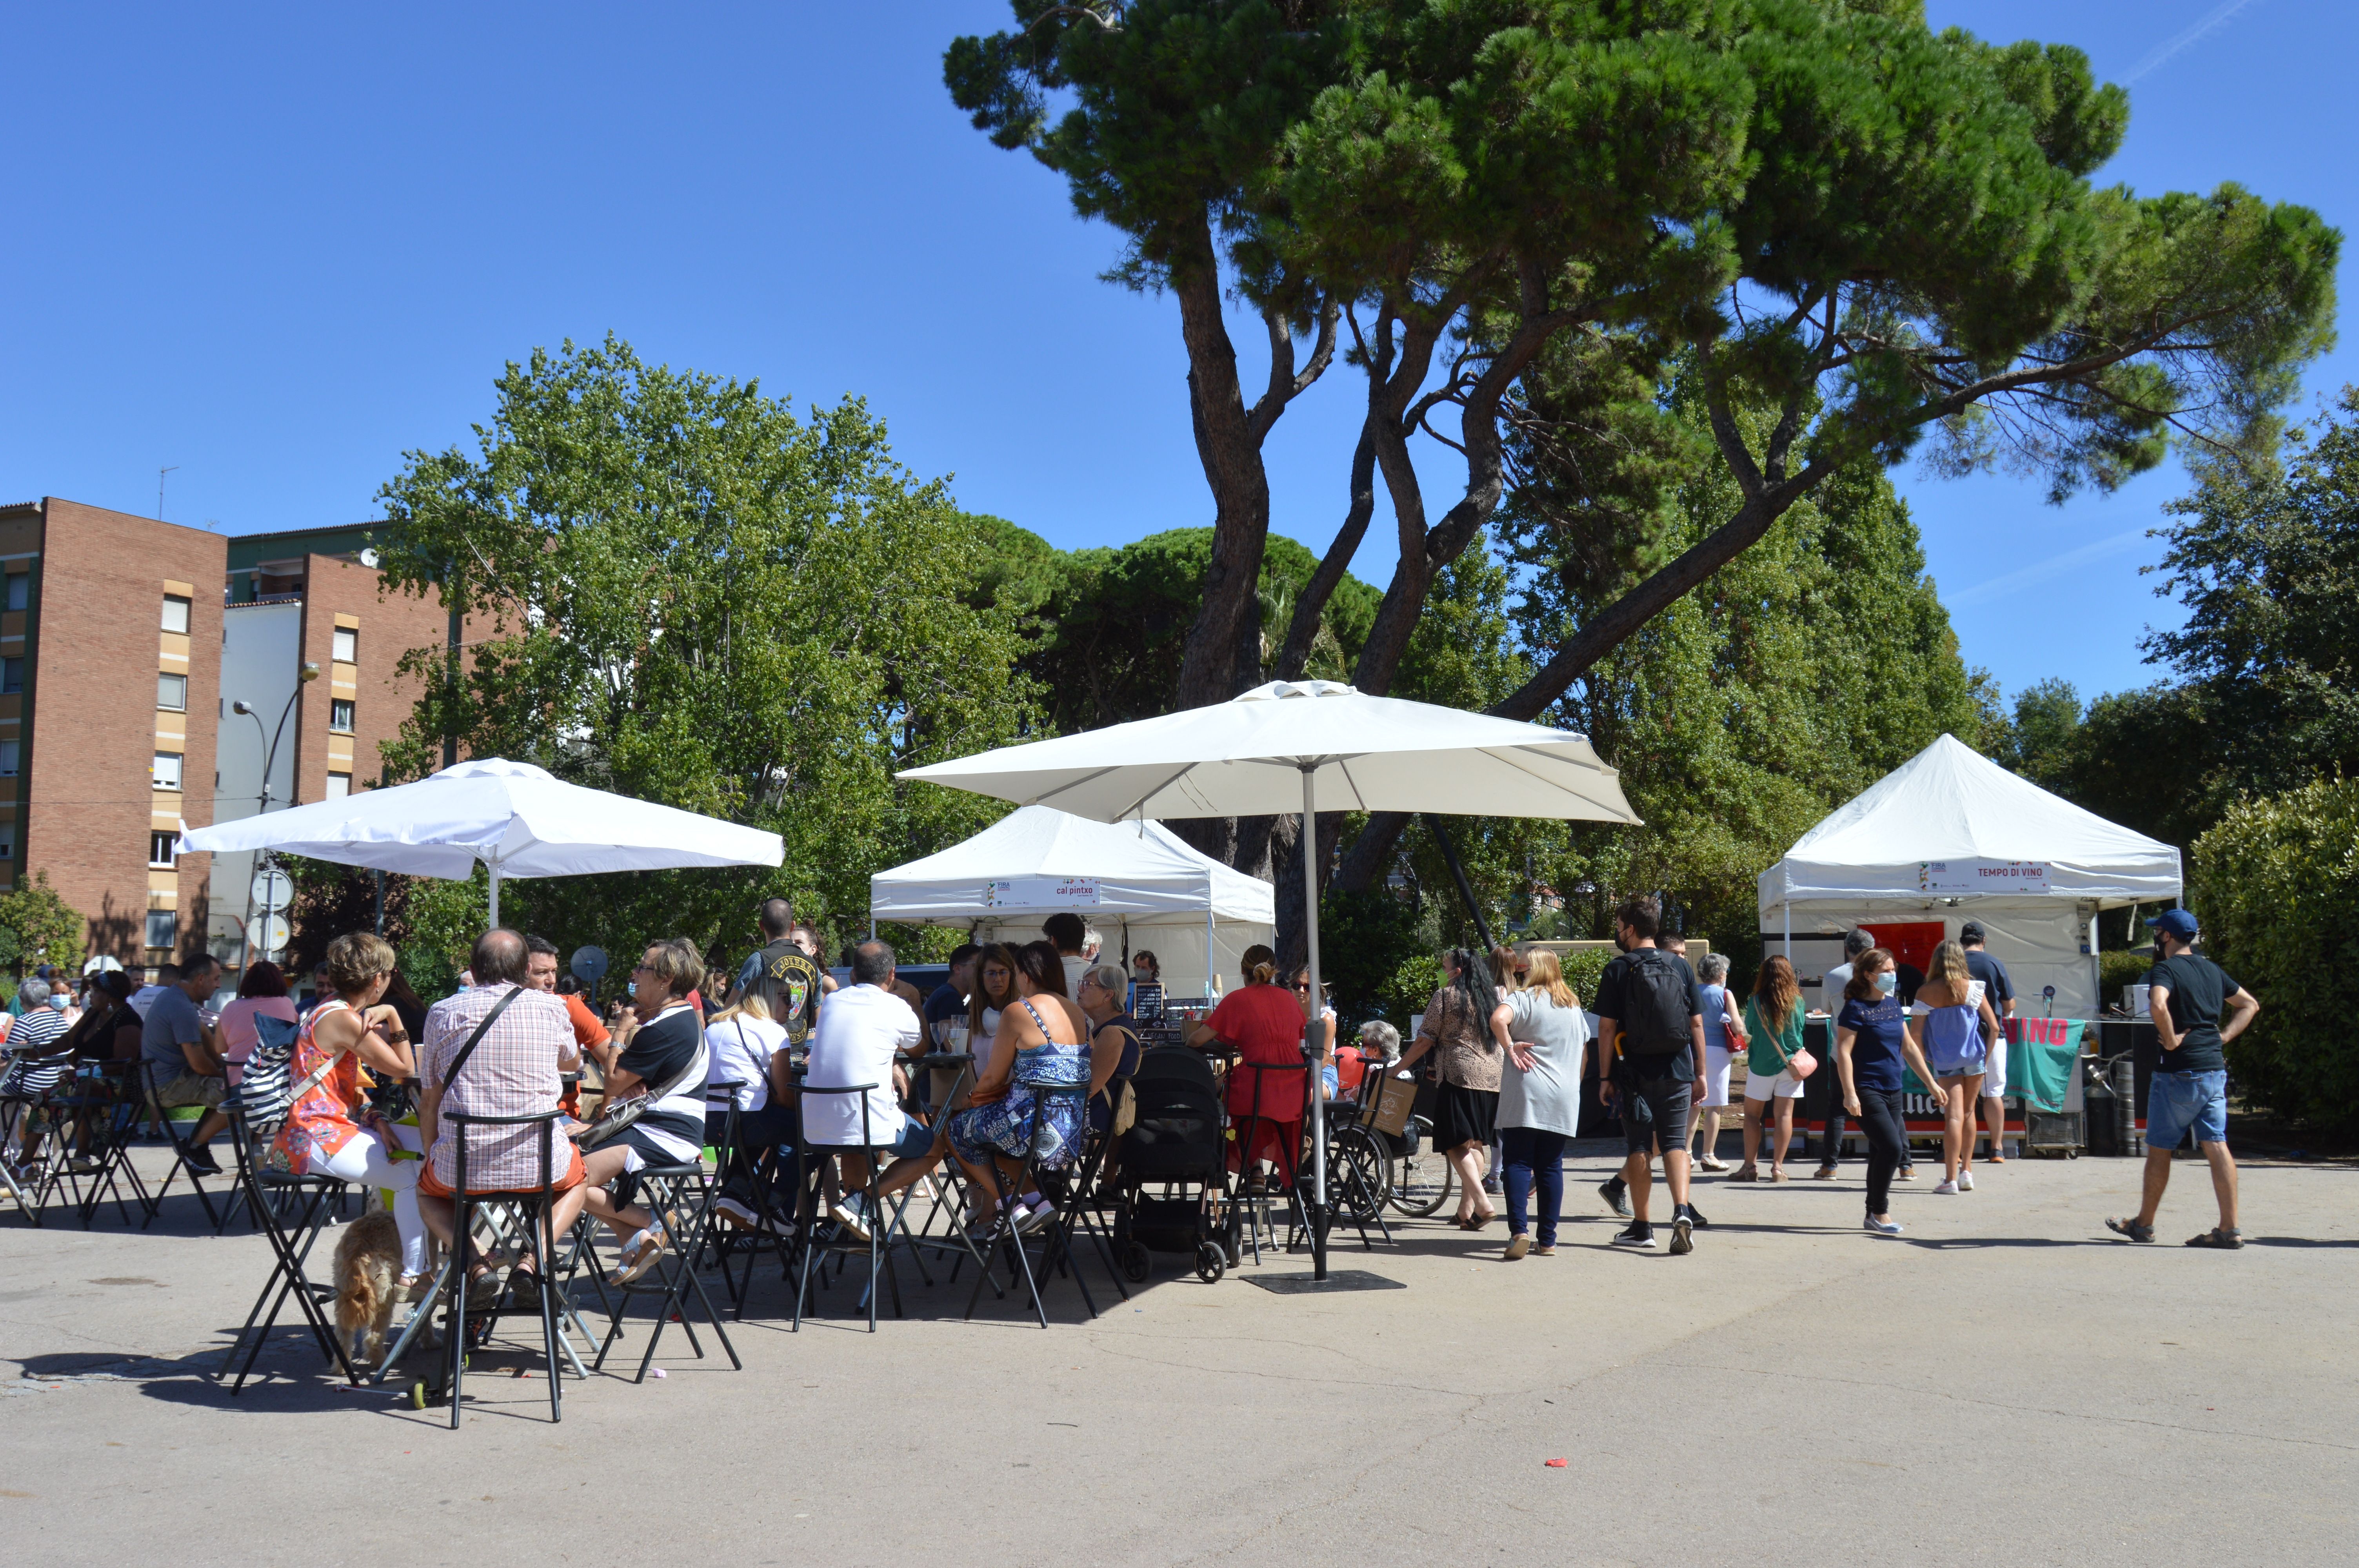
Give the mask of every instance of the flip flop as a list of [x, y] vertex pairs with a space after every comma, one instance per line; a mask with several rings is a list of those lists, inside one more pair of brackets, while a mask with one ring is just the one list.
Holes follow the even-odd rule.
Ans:
[[2215, 1227], [2188, 1239], [2185, 1245], [2189, 1247], [2224, 1249], [2235, 1249], [2244, 1247], [2240, 1229]]
[[2154, 1232], [2151, 1227], [2139, 1224], [2134, 1220], [2127, 1220], [2116, 1217], [2108, 1217], [2104, 1223], [2110, 1231], [2122, 1236], [2134, 1242], [2151, 1243], [2154, 1239]]

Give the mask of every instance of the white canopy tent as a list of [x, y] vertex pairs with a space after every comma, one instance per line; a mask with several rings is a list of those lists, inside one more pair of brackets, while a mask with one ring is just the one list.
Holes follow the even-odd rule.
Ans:
[[1914, 758], [1818, 824], [1758, 879], [1758, 910], [1766, 940], [1788, 939], [1787, 950], [1807, 979], [1822, 967], [1819, 953], [1794, 955], [1790, 939], [1838, 934], [1856, 925], [1940, 922], [1950, 937], [1969, 919], [1983, 924], [1991, 952], [2009, 968], [2021, 1010], [2041, 1013], [2043, 987], [2055, 986], [2054, 1016], [2093, 1019], [2099, 1009], [2094, 919], [2098, 910], [2133, 903], [2174, 903], [2181, 893], [2180, 851], [2060, 799], [1944, 734]]
[[489, 871], [489, 923], [497, 925], [503, 877], [541, 877], [629, 871], [782, 863], [784, 844], [777, 834], [660, 805], [565, 783], [535, 765], [487, 757], [462, 762], [419, 781], [182, 831], [179, 852], [217, 852], [269, 849], [341, 863], [421, 876], [463, 880], [480, 860]]
[[1244, 947], [1274, 941], [1274, 890], [1270, 884], [1203, 856], [1158, 822], [1099, 823], [1044, 806], [1027, 806], [959, 845], [871, 877], [871, 918], [905, 924], [968, 925], [981, 941], [1038, 939], [1043, 919], [1060, 911], [1078, 914], [1105, 937], [1104, 958], [1116, 960], [1124, 950], [1153, 949], [1168, 991], [1174, 996], [1203, 995], [1208, 975], [1234, 977]]

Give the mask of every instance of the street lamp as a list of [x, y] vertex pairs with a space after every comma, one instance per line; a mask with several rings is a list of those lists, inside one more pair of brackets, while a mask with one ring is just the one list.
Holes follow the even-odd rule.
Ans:
[[[283, 736], [284, 727], [303, 686], [317, 678], [321, 672], [318, 663], [306, 661], [299, 665], [297, 686], [283, 707], [276, 727], [266, 735], [266, 760], [260, 785], [259, 814], [267, 813], [277, 751]], [[264, 735], [259, 714], [251, 704], [243, 699], [235, 699], [232, 705], [234, 713], [252, 718], [256, 724], [258, 736]], [[245, 928], [251, 930], [253, 919], [253, 876], [249, 873]], [[266, 865], [270, 858], [265, 850], [261, 863]], [[290, 803], [295, 790], [290, 787]]]

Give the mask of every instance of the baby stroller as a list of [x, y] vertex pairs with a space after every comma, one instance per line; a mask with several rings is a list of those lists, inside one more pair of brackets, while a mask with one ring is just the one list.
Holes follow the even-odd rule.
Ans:
[[1161, 1046], [1144, 1051], [1131, 1083], [1136, 1109], [1134, 1124], [1121, 1139], [1114, 1235], [1116, 1256], [1126, 1277], [1139, 1282], [1149, 1277], [1149, 1250], [1194, 1255], [1198, 1276], [1208, 1283], [1217, 1281], [1236, 1259], [1216, 1240], [1216, 1207], [1226, 1201], [1225, 1120], [1221, 1095], [1208, 1061], [1185, 1046]]

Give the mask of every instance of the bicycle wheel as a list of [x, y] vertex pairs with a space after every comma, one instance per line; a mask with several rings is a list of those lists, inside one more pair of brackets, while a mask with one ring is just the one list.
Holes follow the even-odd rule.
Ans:
[[1365, 1226], [1375, 1220], [1386, 1203], [1390, 1190], [1390, 1163], [1372, 1136], [1363, 1127], [1348, 1126], [1335, 1130], [1329, 1143], [1328, 1199], [1336, 1223]]
[[1400, 1155], [1391, 1162], [1391, 1180], [1388, 1200], [1398, 1212], [1413, 1217], [1425, 1217], [1438, 1211], [1452, 1194], [1455, 1179], [1454, 1167], [1432, 1146], [1431, 1123], [1423, 1117], [1413, 1117], [1409, 1124], [1416, 1152]]

